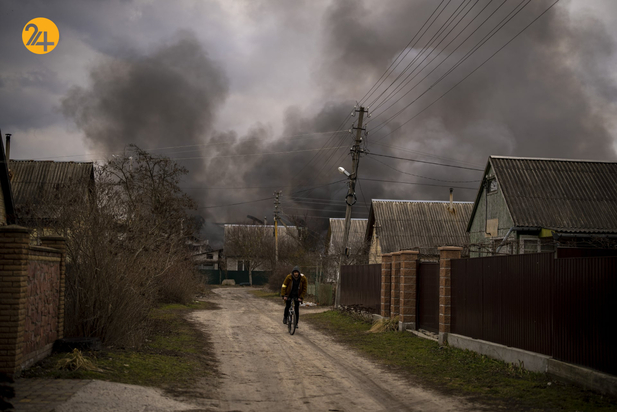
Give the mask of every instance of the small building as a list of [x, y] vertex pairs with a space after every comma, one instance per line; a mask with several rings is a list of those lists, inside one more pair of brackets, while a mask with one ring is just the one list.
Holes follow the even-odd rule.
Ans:
[[495, 254], [517, 254], [550, 251], [561, 245], [581, 247], [610, 242], [617, 238], [617, 162], [537, 158], [489, 156], [482, 183], [477, 194], [467, 229], [470, 239], [472, 257], [485, 256]]
[[437, 248], [443, 246], [460, 246], [466, 248], [469, 242], [469, 238], [466, 229], [473, 206], [472, 202], [403, 200], [390, 200], [372, 199], [364, 242], [369, 245], [368, 254], [368, 264], [381, 263], [381, 254], [413, 249], [420, 252], [421, 258], [429, 260], [437, 259], [439, 255]]
[[192, 257], [196, 265], [198, 270], [217, 270], [221, 269], [221, 265], [223, 258], [223, 249], [210, 249], [210, 250], [194, 254]]
[[[223, 249], [225, 253], [225, 265], [227, 271], [262, 271], [271, 270], [270, 264], [273, 260], [275, 255], [275, 225], [258, 225], [224, 224], [224, 244]], [[297, 226], [292, 226], [278, 225], [278, 234], [279, 252], [283, 252], [284, 248], [288, 245], [297, 242], [299, 232]]]
[[46, 232], [56, 225], [62, 203], [67, 201], [66, 196], [70, 194], [76, 198], [89, 200], [94, 188], [94, 166], [92, 162], [68, 162], [17, 160], [10, 159], [9, 167], [12, 176], [11, 180], [16, 214], [20, 225]]

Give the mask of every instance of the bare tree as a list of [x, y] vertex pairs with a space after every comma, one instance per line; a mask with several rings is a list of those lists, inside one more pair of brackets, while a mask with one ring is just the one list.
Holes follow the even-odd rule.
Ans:
[[195, 203], [178, 188], [179, 180], [188, 172], [167, 158], [153, 156], [133, 145], [131, 156], [118, 157], [95, 168], [95, 185], [84, 194], [83, 188], [67, 184], [56, 187], [53, 201], [47, 203], [46, 216], [50, 216], [49, 209], [53, 209], [52, 218], [35, 219], [36, 210], [29, 217], [30, 223], [39, 227], [39, 233], [52, 231], [67, 238], [66, 314], [65, 327], [67, 336], [98, 336], [106, 343], [139, 344], [147, 327], [149, 310], [160, 302], [186, 302], [191, 299], [197, 286], [194, 268], [186, 240], [193, 230], [190, 212]]

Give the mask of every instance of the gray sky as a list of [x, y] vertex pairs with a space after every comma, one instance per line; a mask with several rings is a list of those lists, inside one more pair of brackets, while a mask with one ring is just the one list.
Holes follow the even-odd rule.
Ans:
[[[336, 167], [350, 168], [351, 135], [322, 133], [351, 127], [352, 119], [342, 122], [401, 52], [410, 52], [367, 103], [372, 103], [367, 144], [370, 152], [483, 169], [489, 154], [616, 160], [616, 74], [617, 2], [610, 0], [562, 0], [462, 83], [437, 100], [544, 11], [555, 0], [534, 0], [451, 73], [436, 82], [496, 25], [525, 1], [513, 0], [299, 0], [139, 0], [105, 1], [85, 0], [3, 0], [0, 7], [0, 129], [13, 135], [12, 158], [87, 161], [103, 161], [131, 144], [176, 158], [192, 172], [184, 185], [201, 206], [200, 212], [211, 223], [241, 221], [247, 214], [272, 217], [271, 200], [221, 208], [205, 208], [266, 198], [281, 188], [287, 214], [342, 217], [342, 212], [318, 212], [324, 209], [342, 210], [345, 183], [328, 184], [341, 179]], [[473, 200], [481, 172], [369, 156], [361, 160], [359, 203], [353, 216], [366, 217], [364, 202], [372, 198], [413, 199], [448, 199], [448, 187], [454, 186], [457, 200]], [[59, 45], [47, 55], [32, 54], [22, 44], [21, 33], [26, 23], [37, 16], [54, 20], [61, 34]], [[404, 90], [381, 105], [377, 98], [416, 56], [415, 76]], [[292, 193], [316, 186], [322, 187], [298, 193], [294, 197], [336, 200], [334, 204], [290, 200]], [[415, 42], [409, 42], [432, 16], [436, 19]], [[377, 182], [368, 179], [412, 182], [420, 185]], [[402, 110], [400, 114], [381, 127], [382, 122]], [[381, 98], [397, 87], [395, 83]]]

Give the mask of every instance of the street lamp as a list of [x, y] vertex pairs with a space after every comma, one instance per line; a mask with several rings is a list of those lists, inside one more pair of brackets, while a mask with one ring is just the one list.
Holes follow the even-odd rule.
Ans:
[[342, 174], [347, 175], [345, 176], [349, 177], [352, 175], [342, 167], [338, 167], [338, 171]]

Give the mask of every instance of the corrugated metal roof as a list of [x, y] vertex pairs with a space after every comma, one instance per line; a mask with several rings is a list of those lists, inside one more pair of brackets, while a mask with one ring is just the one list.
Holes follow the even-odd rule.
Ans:
[[94, 181], [93, 162], [65, 162], [18, 160], [10, 160], [9, 167], [13, 175], [11, 182], [14, 200], [18, 215], [26, 208], [32, 212], [33, 209], [40, 209], [35, 211], [36, 217], [49, 217], [43, 209], [52, 202], [59, 189], [67, 187], [78, 187], [83, 185], [85, 191]]
[[[368, 219], [351, 219], [350, 224], [350, 228], [348, 240], [348, 248], [353, 254], [358, 253], [363, 249]], [[344, 235], [345, 219], [339, 218], [330, 218], [329, 221], [330, 226], [329, 231], [329, 245], [328, 254], [338, 254], [342, 253], [342, 247]]]
[[565, 232], [610, 233], [617, 233], [617, 163], [573, 160], [553, 159], [519, 158], [491, 156], [489, 160], [513, 219], [514, 225], [524, 227], [540, 227]]
[[[453, 202], [454, 213], [449, 210], [449, 202], [431, 201], [394, 201], [372, 200], [369, 221], [376, 225], [382, 253], [388, 253], [408, 249], [418, 249], [421, 254], [433, 255], [438, 253], [437, 248], [443, 246], [463, 246], [469, 243], [466, 228], [473, 206], [473, 202]], [[373, 228], [369, 227], [367, 231], [367, 239], [371, 238]]]

